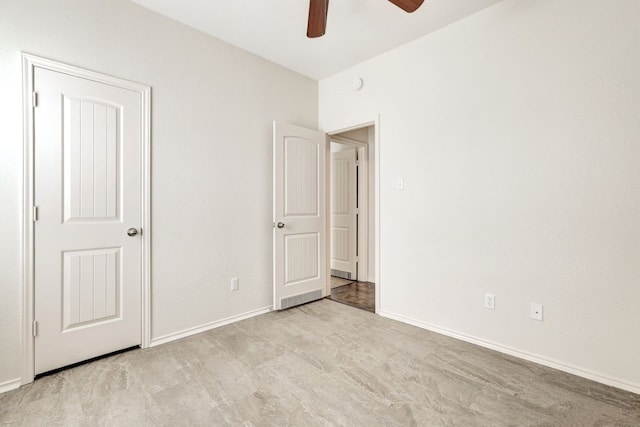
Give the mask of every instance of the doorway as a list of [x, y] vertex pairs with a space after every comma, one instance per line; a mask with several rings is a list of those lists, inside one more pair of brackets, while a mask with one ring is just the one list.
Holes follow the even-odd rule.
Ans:
[[329, 241], [330, 287], [329, 296], [332, 300], [375, 313], [375, 223], [374, 219], [375, 205], [373, 147], [375, 139], [375, 126], [369, 125], [330, 136], [330, 149], [328, 198], [329, 204]]
[[25, 138], [24, 274], [23, 311], [23, 384], [31, 382], [36, 375], [134, 346], [147, 346], [149, 339], [149, 209], [150, 87], [23, 53]]
[[[378, 167], [379, 149], [378, 119], [329, 133], [283, 123], [274, 122], [273, 193], [273, 306], [276, 311], [332, 296], [331, 269], [334, 274], [333, 283], [345, 286], [335, 286], [334, 299], [339, 299], [337, 292], [345, 293], [339, 302], [359, 306], [357, 299], [363, 297], [366, 289], [366, 306], [359, 307], [374, 312], [379, 312], [380, 298], [379, 261], [380, 257], [379, 226], [379, 182]], [[337, 180], [346, 182], [339, 192], [330, 190], [331, 174], [331, 141], [356, 149], [340, 159], [343, 163], [340, 173], [345, 176], [350, 175], [352, 179]], [[357, 217], [342, 218], [344, 222], [335, 224], [333, 236], [330, 229], [332, 197], [335, 214], [357, 213]], [[337, 243], [333, 250], [334, 265], [329, 261], [332, 256], [331, 241]], [[336, 200], [340, 200], [340, 208], [336, 209]], [[337, 149], [333, 152], [345, 151]]]

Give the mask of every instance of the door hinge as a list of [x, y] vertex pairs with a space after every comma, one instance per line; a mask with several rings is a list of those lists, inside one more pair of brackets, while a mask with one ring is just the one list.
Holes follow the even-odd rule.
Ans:
[[355, 258], [355, 262], [359, 262], [359, 258], [357, 255]]
[[360, 166], [360, 160], [356, 160], [355, 163], [356, 166]]
[[34, 337], [36, 337], [38, 333], [38, 322], [34, 320], [32, 324], [32, 332]]
[[32, 95], [32, 105], [34, 108], [38, 106], [38, 94], [37, 92], [33, 92]]
[[38, 206], [34, 206], [33, 209], [33, 220], [34, 222], [38, 220]]
[[360, 214], [360, 209], [358, 208], [355, 209], [355, 214], [358, 215]]

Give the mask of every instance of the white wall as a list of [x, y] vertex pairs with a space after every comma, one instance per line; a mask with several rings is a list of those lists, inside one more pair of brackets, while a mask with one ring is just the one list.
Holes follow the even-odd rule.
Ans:
[[[473, 16], [320, 82], [319, 126], [324, 129], [339, 129], [380, 115], [381, 215], [381, 313], [498, 348], [625, 388], [640, 391], [640, 107], [640, 2], [625, 0], [507, 0]], [[544, 303], [544, 322], [529, 320], [530, 302]], [[482, 309], [484, 292], [496, 294], [496, 311]], [[366, 82], [361, 92], [352, 91], [352, 80], [359, 75]], [[394, 190], [397, 177], [405, 178], [405, 191]]]
[[368, 140], [369, 136], [368, 127], [362, 127], [353, 130], [339, 133], [338, 135], [344, 137], [348, 138], [353, 139], [360, 142], [366, 143], [370, 142]]
[[330, 152], [333, 153], [350, 150], [356, 150], [353, 146], [337, 142], [331, 141], [330, 144]]
[[[274, 119], [311, 127], [317, 125], [317, 83], [313, 81], [124, 0], [24, 0], [18, 1], [0, 0], [0, 385], [19, 377], [20, 339], [20, 215], [22, 167], [21, 50], [71, 64], [152, 85], [152, 224], [153, 228], [152, 291], [153, 338], [160, 337], [193, 327], [269, 306], [272, 300], [271, 285], [272, 158], [271, 123]], [[235, 276], [240, 278], [240, 291], [232, 293], [229, 289], [229, 279]]]

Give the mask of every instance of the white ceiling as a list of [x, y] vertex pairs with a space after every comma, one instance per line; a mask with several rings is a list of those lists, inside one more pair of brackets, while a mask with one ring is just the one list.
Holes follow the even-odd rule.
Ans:
[[131, 0], [136, 3], [188, 25], [262, 57], [317, 80], [324, 78], [420, 37], [501, 1], [497, 0], [426, 0], [422, 7], [412, 14], [408, 14], [386, 0], [330, 0], [327, 29], [324, 37], [313, 39], [306, 38], [306, 29], [309, 0]]

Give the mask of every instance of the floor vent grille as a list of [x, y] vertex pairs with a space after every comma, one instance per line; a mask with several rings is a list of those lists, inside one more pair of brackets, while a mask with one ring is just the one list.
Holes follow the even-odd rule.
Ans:
[[331, 269], [331, 276], [337, 277], [350, 280], [352, 279], [352, 275], [351, 272], [347, 272], [339, 270], [333, 269]]
[[281, 309], [286, 309], [292, 307], [310, 302], [322, 298], [322, 288], [302, 294], [293, 296], [281, 299]]

